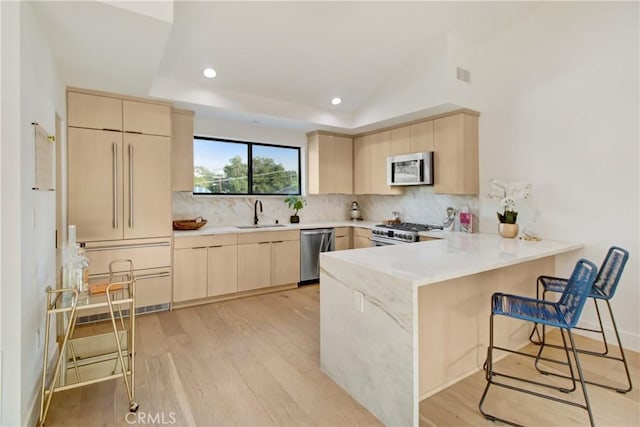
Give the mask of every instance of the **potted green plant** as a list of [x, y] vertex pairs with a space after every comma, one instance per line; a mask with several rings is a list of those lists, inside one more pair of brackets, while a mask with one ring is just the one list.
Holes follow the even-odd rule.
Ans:
[[298, 211], [302, 209], [306, 203], [306, 200], [301, 196], [291, 195], [284, 199], [284, 202], [287, 203], [289, 208], [294, 209], [294, 214], [290, 218], [290, 223], [299, 223]]

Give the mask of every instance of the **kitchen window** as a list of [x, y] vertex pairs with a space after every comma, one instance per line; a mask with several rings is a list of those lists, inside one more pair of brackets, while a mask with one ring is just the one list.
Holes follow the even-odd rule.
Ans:
[[300, 147], [294, 147], [194, 136], [194, 194], [227, 195], [287, 195], [291, 194], [300, 195]]

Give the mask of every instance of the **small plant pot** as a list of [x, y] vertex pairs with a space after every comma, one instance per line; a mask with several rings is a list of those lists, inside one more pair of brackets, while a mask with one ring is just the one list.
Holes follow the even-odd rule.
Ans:
[[290, 217], [290, 223], [299, 223], [300, 221], [300, 219], [298, 215], [293, 215], [291, 216]]
[[504, 238], [514, 238], [518, 235], [519, 229], [518, 224], [499, 223], [499, 234]]

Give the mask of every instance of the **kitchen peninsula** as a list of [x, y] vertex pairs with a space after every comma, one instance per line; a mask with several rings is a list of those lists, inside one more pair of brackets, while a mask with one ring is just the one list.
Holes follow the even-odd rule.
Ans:
[[[537, 275], [555, 273], [555, 255], [580, 249], [580, 244], [551, 241], [523, 241], [487, 234], [444, 233], [445, 238], [421, 243], [388, 246], [322, 254], [320, 275], [321, 369], [385, 424], [396, 426], [417, 426], [419, 422], [419, 401], [481, 369], [486, 354], [490, 308], [490, 295], [496, 291], [535, 296]], [[529, 331], [526, 323], [505, 321], [496, 324], [496, 336], [502, 343], [517, 346], [525, 344]]]

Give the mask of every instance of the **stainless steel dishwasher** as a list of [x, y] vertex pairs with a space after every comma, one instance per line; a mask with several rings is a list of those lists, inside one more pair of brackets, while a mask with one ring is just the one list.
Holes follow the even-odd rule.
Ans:
[[322, 228], [320, 229], [313, 229], [301, 230], [300, 242], [301, 248], [300, 252], [301, 256], [301, 274], [300, 283], [301, 285], [313, 283], [317, 283], [319, 278], [319, 256], [321, 252], [333, 251], [335, 247], [335, 232], [333, 228]]

